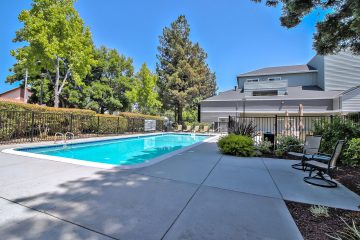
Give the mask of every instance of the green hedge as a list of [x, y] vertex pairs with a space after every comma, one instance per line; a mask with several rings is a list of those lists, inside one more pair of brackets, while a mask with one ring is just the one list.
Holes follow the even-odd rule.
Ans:
[[[76, 114], [94, 116], [94, 115], [101, 116], [110, 116], [112, 115], [102, 114], [96, 114], [96, 112], [91, 110], [84, 109], [70, 108], [57, 108], [37, 105], [11, 101], [2, 99], [0, 99], [0, 110], [19, 111], [26, 110], [24, 111], [29, 111], [45, 113], [57, 113]], [[163, 117], [159, 116], [142, 114], [138, 113], [124, 112], [122, 112], [118, 115], [126, 118], [145, 119], [157, 120], [164, 121]]]
[[108, 115], [110, 116], [105, 116], [100, 114], [96, 115], [99, 117], [99, 132], [100, 134], [122, 133], [126, 132], [128, 129], [128, 122], [126, 118], [119, 116], [114, 116]]
[[102, 114], [97, 114], [93, 111], [89, 110], [77, 109], [55, 108], [23, 103], [9, 102], [0, 100], [0, 142], [16, 141], [43, 140], [48, 140], [54, 136], [56, 132], [64, 133], [68, 131], [73, 132], [76, 136], [80, 135], [107, 134], [116, 134], [128, 132], [144, 132], [144, 119], [150, 119], [157, 120], [157, 130], [161, 132], [163, 124], [163, 118], [157, 116], [153, 116], [134, 113], [122, 113], [118, 116]]
[[91, 110], [82, 109], [70, 108], [58, 108], [42, 106], [34, 104], [19, 103], [15, 102], [0, 100], [0, 110], [21, 111], [25, 110], [26, 111], [40, 112], [45, 113], [45, 112], [58, 113], [76, 114], [87, 115], [94, 115], [97, 113]]
[[120, 113], [119, 114], [119, 115], [127, 118], [145, 119], [154, 120], [159, 120], [163, 121], [164, 120], [163, 117], [159, 116], [152, 115], [148, 115], [137, 113], [126, 112], [122, 112]]

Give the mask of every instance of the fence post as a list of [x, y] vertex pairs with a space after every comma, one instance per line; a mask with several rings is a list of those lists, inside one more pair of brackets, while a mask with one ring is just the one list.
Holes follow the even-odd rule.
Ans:
[[274, 149], [278, 148], [277, 147], [277, 141], [278, 127], [278, 117], [279, 116], [275, 115], [275, 126], [274, 141]]
[[34, 116], [35, 118], [34, 113], [33, 111], [32, 113], [31, 128], [31, 142], [33, 142], [34, 134]]
[[70, 114], [70, 131], [68, 132], [72, 132], [73, 128], [73, 114]]
[[100, 116], [97, 116], [97, 135], [99, 135], [100, 123]]
[[230, 115], [229, 114], [228, 121], [228, 133], [231, 128], [232, 128], [231, 124], [231, 120], [232, 120]]
[[132, 118], [132, 133], [134, 133], [135, 127], [134, 128], [135, 124], [135, 120], [136, 119]]
[[118, 117], [117, 122], [117, 128], [116, 133], [119, 134], [119, 127], [120, 121], [120, 117]]
[[333, 121], [333, 115], [330, 115], [330, 122], [332, 125]]

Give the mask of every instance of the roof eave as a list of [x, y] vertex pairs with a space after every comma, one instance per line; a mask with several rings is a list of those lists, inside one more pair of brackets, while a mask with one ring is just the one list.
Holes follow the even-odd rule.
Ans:
[[257, 74], [241, 74], [236, 77], [238, 78], [243, 77], [247, 77], [264, 76], [270, 76], [277, 75], [288, 74], [292, 74], [309, 73], [318, 72], [318, 70], [308, 70], [304, 71], [298, 71], [282, 72], [267, 73]]

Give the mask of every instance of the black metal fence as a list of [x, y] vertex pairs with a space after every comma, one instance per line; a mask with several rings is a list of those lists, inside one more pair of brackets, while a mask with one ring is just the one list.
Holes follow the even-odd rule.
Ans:
[[[95, 137], [101, 135], [114, 135], [132, 133], [139, 133], [144, 132], [145, 119], [139, 118], [127, 118], [119, 116], [104, 116], [82, 115], [55, 113], [43, 113], [27, 111], [0, 111], [0, 144], [30, 142], [55, 140], [55, 133], [61, 133], [72, 132], [75, 138]], [[157, 119], [156, 130], [161, 132], [163, 129], [163, 121]]]
[[229, 116], [228, 124], [227, 128], [229, 130], [233, 129], [240, 124], [244, 124], [246, 125], [251, 123], [255, 129], [255, 137], [257, 141], [263, 140], [265, 134], [271, 134], [275, 137], [280, 136], [278, 135], [294, 136], [298, 138], [303, 141], [306, 135], [310, 135], [314, 133], [315, 127], [316, 125], [320, 126], [330, 122], [337, 118], [343, 121], [347, 121], [352, 124], [360, 124], [360, 114], [356, 114], [354, 115], [332, 116], [283, 116], [261, 117], [249, 117]]

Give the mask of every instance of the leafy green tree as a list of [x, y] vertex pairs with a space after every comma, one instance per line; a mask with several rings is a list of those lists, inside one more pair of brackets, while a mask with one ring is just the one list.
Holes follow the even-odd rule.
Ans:
[[160, 44], [158, 47], [158, 54], [157, 73], [159, 77], [158, 85], [160, 98], [165, 109], [174, 109], [178, 124], [183, 122], [183, 111], [185, 107], [195, 105], [204, 98], [214, 95], [216, 90], [215, 74], [213, 74], [206, 63], [207, 55], [198, 43], [193, 44], [190, 39], [190, 27], [185, 17], [181, 14], [175, 22], [171, 23], [171, 27], [164, 27], [162, 36], [160, 36]]
[[89, 28], [84, 26], [84, 23], [75, 9], [73, 5], [76, 0], [33, 0], [32, 7], [30, 10], [23, 10], [19, 16], [19, 20], [25, 25], [16, 32], [16, 36], [13, 42], [25, 42], [29, 44], [12, 51], [11, 53], [17, 60], [19, 65], [25, 66], [30, 71], [34, 71], [39, 68], [45, 69], [47, 74], [53, 85], [54, 106], [59, 108], [60, 96], [69, 79], [73, 80], [78, 87], [83, 84], [82, 80], [91, 69], [91, 65], [95, 63], [93, 55], [93, 44], [91, 34]]
[[[314, 36], [314, 46], [318, 53], [323, 54], [323, 55], [336, 53], [342, 50], [350, 50], [355, 54], [360, 54], [360, 0], [306, 0], [265, 0], [267, 6], [276, 6], [282, 2], [282, 15], [280, 19], [283, 26], [290, 28], [297, 26], [306, 15], [318, 9], [322, 9], [328, 12], [326, 16], [325, 20], [317, 23], [317, 31]], [[263, 0], [251, 0], [255, 2], [260, 2]]]
[[152, 114], [159, 113], [157, 109], [161, 107], [161, 103], [158, 98], [158, 93], [156, 88], [157, 84], [158, 77], [154, 74], [148, 69], [146, 64], [144, 63], [141, 68], [137, 74], [132, 86], [132, 90], [126, 93], [129, 99], [136, 107], [141, 113], [148, 114]]
[[103, 46], [98, 49], [96, 49], [95, 54], [96, 63], [93, 67], [89, 75], [85, 78], [84, 83], [88, 86], [84, 89], [84, 93], [89, 97], [85, 107], [92, 109], [103, 114], [106, 111], [112, 112], [129, 110], [131, 106], [128, 98], [125, 93], [131, 90], [132, 86], [134, 71], [132, 59], [119, 54], [116, 49], [109, 49]]

